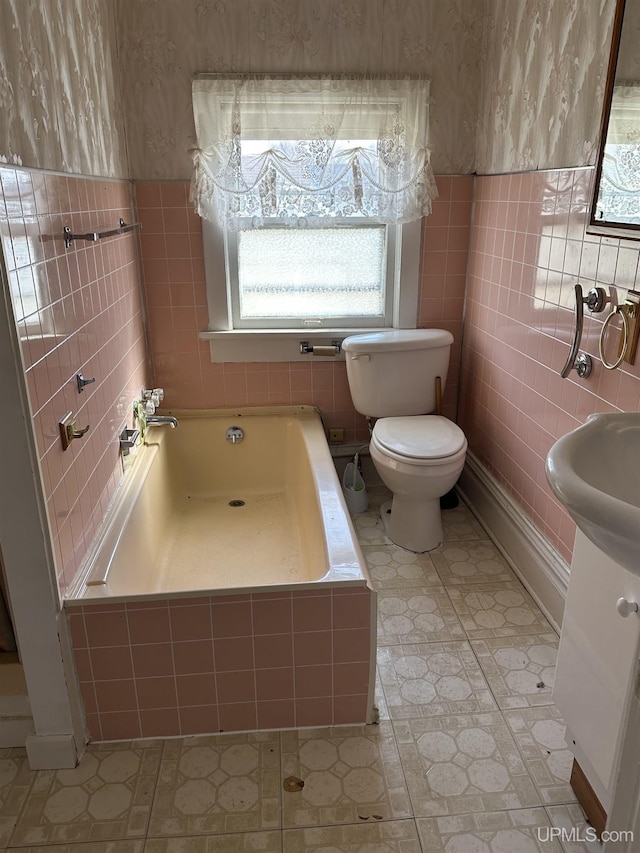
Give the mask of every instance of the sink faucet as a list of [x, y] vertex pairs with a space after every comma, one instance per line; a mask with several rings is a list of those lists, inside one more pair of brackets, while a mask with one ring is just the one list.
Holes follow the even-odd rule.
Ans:
[[155, 425], [168, 425], [173, 428], [177, 428], [178, 424], [177, 418], [169, 416], [147, 415], [146, 422], [148, 426]]

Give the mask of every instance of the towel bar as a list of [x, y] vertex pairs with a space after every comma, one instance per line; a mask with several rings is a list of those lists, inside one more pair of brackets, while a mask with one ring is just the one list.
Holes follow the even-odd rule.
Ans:
[[105, 232], [88, 232], [81, 234], [74, 234], [69, 226], [64, 226], [63, 230], [66, 248], [70, 248], [75, 240], [83, 240], [91, 242], [95, 242], [101, 239], [129, 232], [142, 226], [140, 222], [129, 224], [125, 223], [124, 219], [120, 218], [119, 223], [119, 227]]

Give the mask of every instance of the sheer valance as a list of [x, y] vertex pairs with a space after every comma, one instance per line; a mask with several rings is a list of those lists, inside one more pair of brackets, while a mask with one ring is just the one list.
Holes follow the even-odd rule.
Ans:
[[437, 192], [430, 162], [428, 119], [429, 81], [423, 78], [290, 77], [203, 75], [194, 79], [192, 89], [197, 145], [193, 152], [192, 199], [199, 216], [217, 221], [226, 229], [260, 226], [274, 220], [299, 225], [335, 224], [335, 218], [362, 217], [386, 224], [409, 222], [428, 214]]

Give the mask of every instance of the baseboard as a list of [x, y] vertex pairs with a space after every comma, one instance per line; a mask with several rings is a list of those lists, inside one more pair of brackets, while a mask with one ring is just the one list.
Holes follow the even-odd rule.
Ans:
[[75, 738], [72, 734], [50, 735], [44, 735], [30, 734], [26, 739], [25, 743], [29, 765], [32, 770], [72, 768], [77, 765], [78, 757]]
[[570, 570], [568, 565], [495, 479], [472, 454], [468, 451], [465, 467], [456, 488], [462, 498], [486, 530], [492, 540], [554, 627], [559, 633], [567, 590]]

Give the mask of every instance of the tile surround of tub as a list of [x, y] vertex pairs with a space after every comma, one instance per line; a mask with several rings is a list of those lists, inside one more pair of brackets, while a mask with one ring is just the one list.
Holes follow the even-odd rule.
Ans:
[[[215, 408], [232, 406], [310, 404], [321, 407], [328, 427], [344, 427], [346, 441], [367, 441], [368, 431], [364, 418], [353, 409], [344, 362], [211, 363], [209, 342], [200, 341], [197, 334], [208, 326], [201, 223], [188, 200], [188, 182], [135, 183], [136, 207], [143, 226], [139, 239], [149, 319], [151, 355], [154, 372], [154, 385], [164, 387], [167, 405], [177, 408]], [[473, 186], [473, 176], [437, 178], [439, 198], [434, 201], [432, 215], [424, 220], [418, 326], [448, 328], [454, 335], [448, 382], [444, 397], [445, 414], [455, 419], [459, 367], [464, 292]]]
[[[0, 233], [19, 340], [61, 594], [70, 583], [101, 521], [122, 475], [117, 436], [125, 421], [130, 425], [131, 404], [146, 376], [146, 351], [135, 237], [128, 235], [93, 243], [77, 241], [67, 250], [64, 245], [63, 225], [78, 233], [116, 227], [120, 217], [133, 222], [129, 183], [72, 176], [1, 166], [0, 171]], [[57, 423], [69, 410], [77, 414], [79, 427], [91, 424], [90, 433], [63, 453]], [[79, 396], [74, 376], [78, 370], [97, 380]]]
[[371, 590], [358, 587], [323, 591], [307, 590], [121, 603], [91, 603], [68, 606], [67, 612], [80, 686], [92, 739], [101, 740], [354, 723], [367, 719], [371, 646]]
[[598, 337], [607, 312], [590, 316], [586, 310], [581, 350], [595, 358], [592, 376], [581, 381], [575, 373], [563, 381], [559, 373], [566, 359], [573, 332], [575, 312], [574, 285], [580, 283], [584, 291], [597, 284], [620, 302], [628, 289], [638, 289], [639, 243], [585, 234], [591, 194], [592, 169], [581, 169], [476, 177], [474, 218], [470, 248], [461, 378], [460, 421], [474, 455], [521, 506], [550, 543], [570, 562], [576, 526], [551, 494], [546, 482], [543, 463], [554, 440], [585, 421], [592, 412], [640, 411], [640, 361], [613, 371], [604, 370], [598, 357]]

